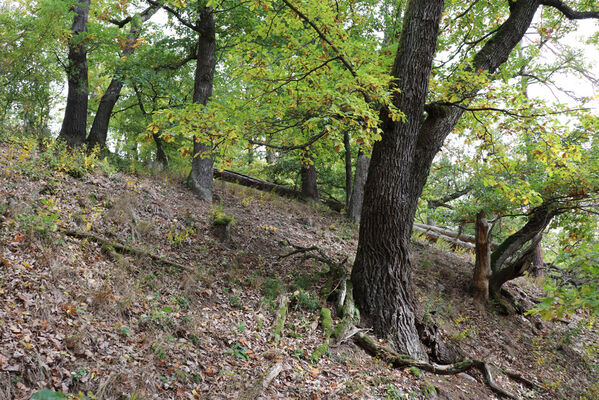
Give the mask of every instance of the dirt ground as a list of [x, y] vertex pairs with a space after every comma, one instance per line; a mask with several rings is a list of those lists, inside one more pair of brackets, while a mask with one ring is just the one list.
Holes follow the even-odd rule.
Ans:
[[[182, 184], [159, 177], [141, 177], [98, 170], [76, 177], [45, 166], [34, 154], [14, 145], [0, 144], [0, 367], [0, 399], [29, 399], [34, 392], [44, 388], [101, 399], [238, 399], [279, 362], [283, 369], [261, 393], [261, 399], [496, 399], [479, 373], [473, 371], [453, 376], [438, 376], [415, 369], [397, 370], [370, 356], [349, 340], [334, 347], [315, 364], [309, 357], [325, 338], [319, 323], [327, 265], [299, 257], [280, 257], [294, 250], [289, 244], [320, 247], [331, 259], [351, 261], [357, 245], [357, 227], [339, 215], [325, 209], [231, 184], [217, 183], [215, 206], [198, 202]], [[414, 279], [423, 313], [436, 321], [446, 342], [457, 348], [465, 356], [492, 362], [497, 383], [522, 399], [599, 399], [599, 337], [591, 316], [581, 313], [564, 320], [550, 322], [519, 314], [501, 315], [491, 309], [481, 312], [474, 307], [469, 291], [473, 255], [415, 240], [413, 248]], [[537, 282], [523, 277], [507, 287], [521, 301], [533, 302], [543, 294]], [[216, 238], [212, 221], [219, 212], [233, 217], [231, 242], [225, 245]], [[273, 337], [278, 297], [286, 292], [292, 299], [281, 337]], [[533, 382], [534, 388], [508, 376], [504, 371], [514, 371]]]

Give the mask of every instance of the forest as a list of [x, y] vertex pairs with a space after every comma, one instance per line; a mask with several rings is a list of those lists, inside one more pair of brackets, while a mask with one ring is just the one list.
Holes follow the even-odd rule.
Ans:
[[599, 399], [599, 27], [599, 4], [594, 0], [36, 0], [0, 0], [0, 399], [413, 399]]

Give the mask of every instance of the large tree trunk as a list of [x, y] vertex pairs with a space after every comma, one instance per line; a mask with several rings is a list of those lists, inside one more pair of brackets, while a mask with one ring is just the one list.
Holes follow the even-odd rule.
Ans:
[[348, 217], [359, 224], [361, 218], [362, 206], [364, 195], [364, 190], [367, 178], [370, 161], [370, 158], [365, 155], [362, 150], [360, 150], [357, 158], [354, 178], [354, 182], [350, 199], [350, 204], [348, 210]]
[[320, 201], [320, 199], [317, 182], [317, 175], [315, 166], [312, 158], [309, 153], [309, 150], [305, 150], [305, 158], [302, 162], [300, 173], [301, 179], [301, 188], [302, 198], [307, 201], [318, 202]]
[[[199, 36], [198, 41], [198, 53], [194, 82], [194, 86], [193, 101], [206, 106], [212, 94], [214, 74], [216, 62], [215, 51], [215, 27], [214, 16], [212, 7], [203, 7], [200, 12], [200, 17], [198, 27]], [[214, 161], [212, 151], [212, 145], [207, 137], [201, 138], [194, 137], [192, 165], [190, 176], [190, 183], [193, 191], [202, 201], [212, 201], [213, 189], [213, 167]]]
[[[352, 273], [356, 303], [364, 315], [371, 318], [376, 334], [392, 337], [399, 350], [418, 358], [424, 358], [414, 323], [415, 308], [410, 271], [409, 248], [411, 230], [418, 199], [426, 182], [433, 159], [464, 112], [464, 108], [438, 103], [424, 105], [443, 4], [442, 0], [412, 1], [408, 4], [392, 75], [397, 78], [401, 93], [395, 95], [394, 103], [406, 116], [406, 123], [388, 121], [385, 109], [382, 113], [382, 141], [375, 143], [365, 191], [357, 255]], [[493, 73], [505, 62], [528, 28], [540, 4], [540, 0], [519, 0], [510, 4], [510, 16], [474, 57], [471, 70]], [[464, 82], [455, 82], [455, 89], [458, 96], [470, 98], [476, 95], [480, 87], [470, 87], [463, 93]], [[426, 110], [424, 122], [422, 113]]]
[[[115, 74], [102, 97], [92, 124], [89, 135], [86, 140], [86, 142], [90, 148], [97, 145], [101, 148], [105, 148], [110, 119], [115, 105], [119, 98], [122, 89], [124, 85], [121, 74]], [[130, 32], [127, 38], [127, 42], [121, 53], [121, 57], [127, 57], [135, 51], [135, 45], [140, 33], [140, 26], [131, 20], [131, 25]], [[158, 10], [159, 6], [151, 6], [141, 14], [141, 23], [145, 22], [151, 18]]]
[[412, 179], [414, 171], [416, 144], [421, 124], [443, 6], [444, 0], [417, 1], [411, 0], [409, 6], [392, 72], [398, 79], [398, 88], [401, 93], [395, 96], [394, 103], [406, 116], [406, 123], [394, 122], [389, 119], [385, 109], [381, 114], [383, 121], [381, 141], [375, 143], [365, 189], [358, 248], [352, 274], [355, 301], [364, 316], [370, 318], [375, 332], [382, 336], [392, 338], [399, 351], [418, 359], [426, 358], [421, 346], [417, 330], [415, 312], [416, 302], [413, 289], [409, 251], [413, 220], [421, 190], [414, 190]]
[[489, 280], [492, 274], [490, 256], [491, 255], [490, 248], [489, 226], [483, 211], [477, 214], [475, 230], [475, 252], [476, 256], [473, 280], [473, 294], [476, 303], [483, 306], [487, 304], [489, 300]]
[[68, 91], [65, 112], [59, 137], [59, 139], [64, 140], [69, 146], [74, 147], [80, 146], [84, 143], [86, 136], [87, 110], [88, 100], [88, 79], [87, 50], [85, 46], [81, 41], [80, 33], [87, 32], [87, 24], [89, 12], [90, 0], [79, 0], [77, 4], [74, 8], [75, 14], [72, 26], [72, 36], [69, 42], [69, 46], [68, 59], [66, 69], [68, 85]]

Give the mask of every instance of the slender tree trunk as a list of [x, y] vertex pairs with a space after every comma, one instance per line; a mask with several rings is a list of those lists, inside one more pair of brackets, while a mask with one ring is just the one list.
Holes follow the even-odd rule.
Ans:
[[[86, 140], [86, 142], [90, 148], [97, 145], [101, 148], [105, 148], [110, 119], [115, 105], [119, 99], [124, 83], [120, 74], [115, 74], [112, 79], [107, 89], [102, 97], [92, 124], [89, 135]], [[121, 57], [127, 57], [135, 51], [135, 43], [139, 37], [140, 31], [140, 26], [131, 21], [131, 25], [130, 32], [127, 38], [127, 42], [121, 53]], [[141, 16], [141, 23], [145, 22], [153, 16], [158, 10], [159, 6], [152, 6], [143, 12]]]
[[107, 134], [110, 120], [114, 106], [118, 100], [124, 83], [119, 79], [113, 78], [104, 94], [103, 94], [91, 127], [89, 136], [86, 140], [86, 142], [91, 149], [96, 145], [102, 148], [106, 147]]
[[352, 189], [352, 177], [353, 173], [351, 153], [351, 146], [349, 132], [345, 131], [344, 134], [345, 163], [345, 184], [346, 200], [345, 204], [346, 210], [348, 210], [347, 214], [349, 215], [349, 210], [351, 201]]
[[444, 0], [417, 1], [411, 0], [409, 5], [392, 73], [398, 80], [398, 87], [401, 93], [395, 96], [394, 103], [406, 116], [406, 123], [394, 122], [389, 119], [385, 109], [381, 114], [383, 122], [382, 140], [375, 143], [365, 189], [358, 248], [352, 274], [355, 301], [364, 316], [371, 319], [374, 330], [379, 335], [392, 338], [399, 351], [419, 359], [426, 358], [418, 336], [415, 313], [416, 303], [411, 275], [411, 265], [409, 252], [412, 227], [417, 205], [417, 201], [422, 189], [413, 190], [413, 177], [418, 133], [421, 126], [428, 86]]
[[320, 198], [317, 183], [317, 175], [315, 166], [313, 162], [313, 159], [309, 153], [309, 150], [306, 150], [304, 156], [305, 160], [303, 160], [300, 173], [301, 177], [301, 188], [302, 198], [307, 201], [319, 202]]
[[489, 299], [489, 280], [492, 274], [490, 257], [491, 253], [490, 248], [491, 241], [489, 235], [489, 225], [482, 210], [477, 215], [475, 230], [475, 252], [476, 256], [473, 280], [473, 293], [475, 302], [481, 306], [487, 305]]
[[[198, 27], [199, 34], [198, 43], [198, 53], [194, 82], [194, 86], [193, 101], [206, 106], [212, 94], [216, 58], [215, 53], [216, 49], [215, 44], [215, 27], [214, 16], [212, 7], [203, 7], [200, 13], [200, 17]], [[212, 151], [212, 146], [207, 135], [203, 138], [194, 137], [192, 165], [190, 176], [190, 183], [193, 191], [203, 201], [212, 201], [213, 189], [213, 167], [214, 161]]]
[[87, 110], [88, 100], [88, 78], [87, 51], [85, 45], [80, 43], [81, 39], [80, 34], [87, 31], [87, 24], [89, 12], [90, 0], [79, 0], [76, 6], [74, 6], [75, 15], [71, 30], [73, 34], [70, 40], [69, 45], [68, 59], [66, 69], [68, 85], [67, 101], [59, 139], [64, 140], [69, 146], [74, 147], [80, 146], [84, 143], [86, 136]]
[[164, 169], [168, 166], [168, 158], [163, 148], [162, 141], [159, 135], [157, 134], [153, 134], [153, 138], [156, 145], [157, 152], [156, 153], [156, 161], [160, 163]]
[[364, 190], [367, 178], [370, 160], [360, 148], [357, 159], [354, 178], [354, 182], [350, 199], [350, 204], [348, 210], [348, 217], [355, 222], [360, 223], [364, 194]]

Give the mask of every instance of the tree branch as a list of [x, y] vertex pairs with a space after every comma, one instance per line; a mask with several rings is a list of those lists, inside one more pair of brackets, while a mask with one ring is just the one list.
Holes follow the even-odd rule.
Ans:
[[565, 17], [571, 20], [588, 19], [599, 19], [599, 11], [580, 11], [574, 10], [562, 1], [560, 0], [542, 0], [541, 4], [545, 6], [549, 6], [555, 8], [561, 12]]
[[302, 19], [311, 26], [321, 39], [326, 42], [337, 55], [339, 59], [346, 68], [352, 75], [353, 77], [357, 77], [357, 75], [354, 68], [348, 60], [343, 56], [341, 52], [333, 43], [322, 31], [318, 26], [296, 7], [287, 0], [282, 0], [286, 5]]

